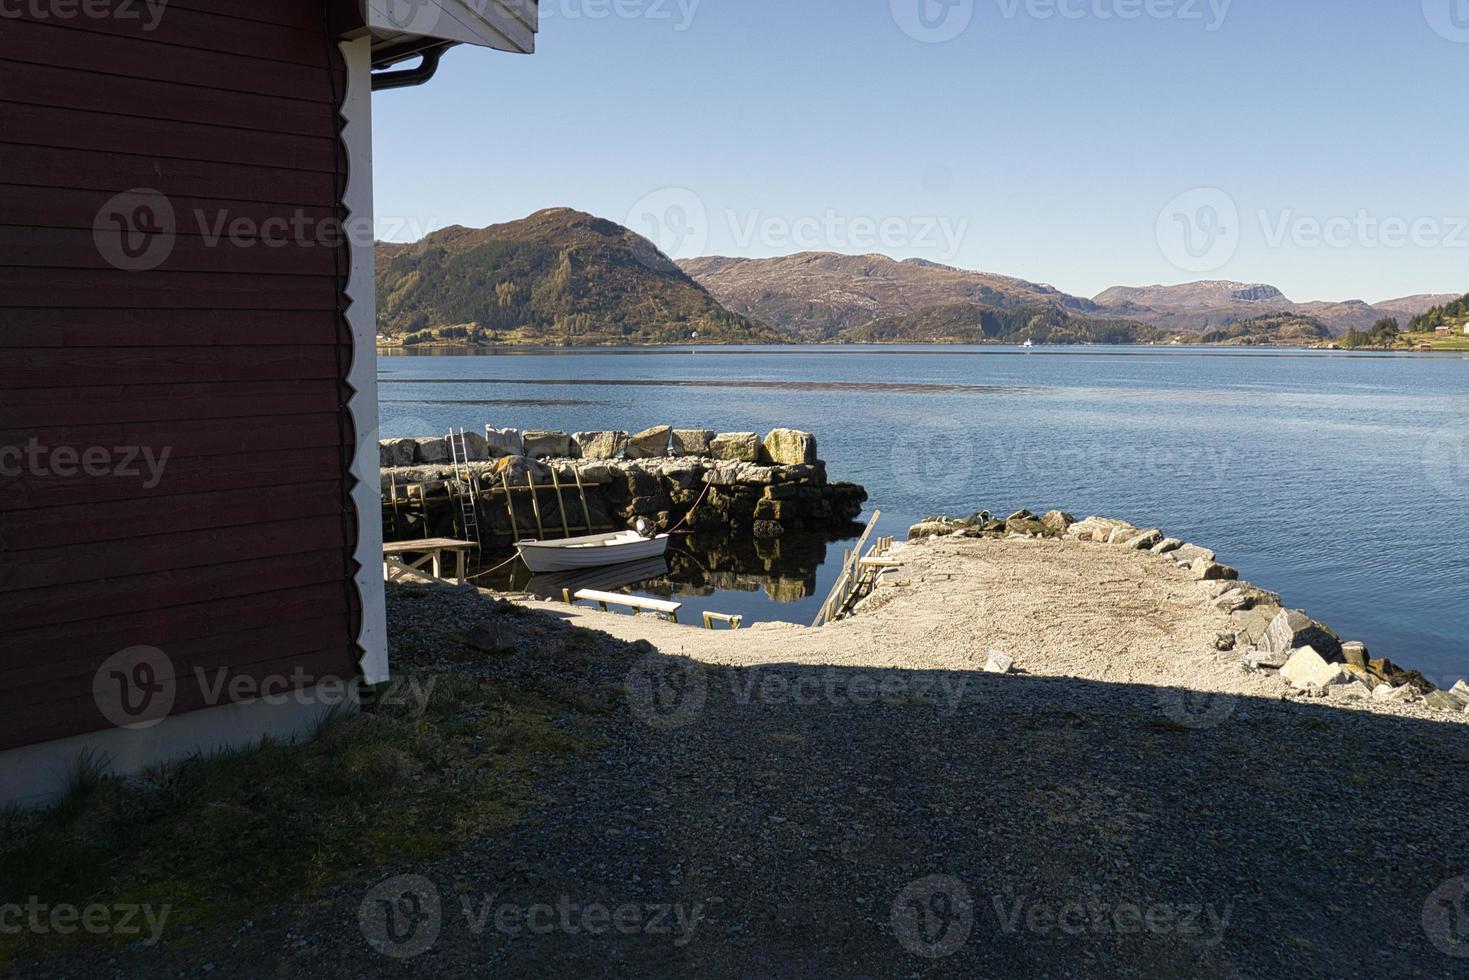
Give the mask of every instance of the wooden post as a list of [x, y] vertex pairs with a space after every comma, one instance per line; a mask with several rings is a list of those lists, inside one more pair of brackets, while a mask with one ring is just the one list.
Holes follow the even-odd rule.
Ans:
[[539, 539], [544, 540], [545, 534], [534, 481], [533, 470], [527, 467], [527, 485], [530, 489], [530, 496]]
[[511, 533], [512, 541], [519, 538], [518, 520], [513, 503], [513, 494], [510, 487], [506, 473], [502, 470], [501, 474], [502, 480], [502, 485], [505, 489], [508, 511], [512, 524]]
[[593, 529], [585, 490], [580, 475], [578, 468], [573, 468], [573, 472], [575, 479], [584, 515], [586, 526], [586, 533], [589, 535], [595, 533]]
[[551, 468], [553, 486], [557, 499], [558, 512], [563, 526], [564, 537], [568, 538], [572, 537], [570, 528], [567, 519], [565, 506], [555, 468], [553, 465]]

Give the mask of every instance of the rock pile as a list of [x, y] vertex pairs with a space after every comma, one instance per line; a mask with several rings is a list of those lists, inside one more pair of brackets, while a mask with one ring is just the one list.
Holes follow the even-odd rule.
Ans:
[[1389, 659], [1372, 657], [1362, 642], [1342, 642], [1337, 633], [1300, 610], [1286, 608], [1278, 594], [1239, 580], [1238, 571], [1218, 561], [1213, 550], [1166, 536], [1160, 528], [1140, 528], [1124, 520], [1095, 516], [1079, 521], [1064, 512], [1052, 510], [1041, 516], [1023, 509], [1002, 520], [982, 511], [967, 518], [932, 516], [910, 528], [909, 541], [932, 536], [1053, 538], [1095, 543], [1147, 552], [1184, 569], [1200, 583], [1212, 605], [1229, 614], [1234, 629], [1218, 638], [1216, 649], [1237, 657], [1247, 670], [1275, 672], [1296, 691], [1315, 696], [1413, 701], [1450, 711], [1469, 711], [1469, 684], [1460, 681], [1452, 691], [1440, 691], [1419, 672], [1400, 668]]

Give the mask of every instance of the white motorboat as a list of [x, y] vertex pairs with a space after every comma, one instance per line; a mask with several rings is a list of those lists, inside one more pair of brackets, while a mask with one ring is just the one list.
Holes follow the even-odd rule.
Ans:
[[570, 571], [640, 561], [663, 556], [666, 552], [669, 538], [668, 534], [646, 537], [630, 530], [626, 531], [570, 538], [556, 541], [523, 540], [516, 543], [519, 555], [532, 572], [540, 573]]

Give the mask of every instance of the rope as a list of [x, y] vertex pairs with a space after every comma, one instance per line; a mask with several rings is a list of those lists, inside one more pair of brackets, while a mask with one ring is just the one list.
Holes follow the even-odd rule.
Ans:
[[[687, 522], [714, 484], [706, 480], [706, 485], [689, 509], [685, 516], [666, 533], [671, 535]], [[467, 581], [472, 581], [489, 575], [503, 568], [520, 558], [519, 552], [494, 567], [471, 576], [467, 576]]]
[[487, 576], [510, 564], [520, 558], [519, 552], [508, 559], [492, 568], [468, 577], [465, 581], [470, 581]]
[[713, 485], [706, 477], [706, 484], [704, 489], [699, 496], [690, 507], [684, 517], [667, 532], [670, 536], [674, 533], [689, 520], [695, 510]]

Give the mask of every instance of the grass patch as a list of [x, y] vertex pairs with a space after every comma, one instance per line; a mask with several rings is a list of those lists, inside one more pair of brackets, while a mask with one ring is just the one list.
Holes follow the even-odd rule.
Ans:
[[[0, 811], [0, 896], [36, 897], [45, 904], [136, 903], [171, 906], [169, 926], [240, 920], [267, 903], [363, 876], [374, 867], [395, 859], [429, 859], [450, 853], [467, 840], [501, 830], [521, 820], [537, 802], [530, 779], [535, 766], [596, 747], [593, 739], [561, 730], [550, 719], [576, 712], [566, 703], [462, 674], [414, 678], [430, 695], [422, 706], [410, 698], [387, 698], [372, 710], [329, 714], [311, 739], [295, 745], [272, 741], [163, 766], [131, 781], [105, 775], [101, 759], [80, 759], [63, 800], [46, 812]], [[0, 963], [24, 952], [28, 938], [56, 942], [56, 937], [0, 936]]]

